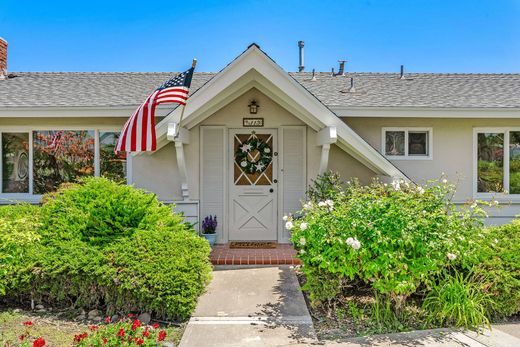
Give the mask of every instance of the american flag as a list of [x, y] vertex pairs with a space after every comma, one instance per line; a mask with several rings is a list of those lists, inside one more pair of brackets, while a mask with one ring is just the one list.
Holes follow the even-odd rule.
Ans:
[[155, 120], [154, 118], [156, 106], [163, 103], [176, 103], [181, 105], [185, 105], [188, 98], [188, 95], [193, 75], [194, 67], [188, 70], [179, 74], [167, 81], [153, 92], [126, 122], [119, 137], [115, 150], [116, 153], [124, 151], [129, 152], [156, 151], [156, 146]]

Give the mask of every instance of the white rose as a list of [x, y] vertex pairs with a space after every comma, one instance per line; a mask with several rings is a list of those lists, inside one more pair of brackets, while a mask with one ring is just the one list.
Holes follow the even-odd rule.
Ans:
[[284, 215], [282, 219], [284, 220], [282, 221], [287, 221], [288, 220], [288, 216], [286, 215]]
[[424, 194], [425, 191], [423, 187], [419, 186], [417, 189], [418, 193], [420, 194]]
[[303, 207], [305, 209], [311, 209], [312, 207], [312, 203], [310, 202], [308, 202], [304, 204]]
[[354, 240], [351, 245], [351, 247], [355, 250], [357, 250], [361, 248], [361, 244], [360, 241], [356, 240]]
[[304, 222], [300, 224], [300, 228], [302, 231], [307, 229], [308, 226], [307, 223]]
[[329, 199], [330, 200], [327, 200], [325, 201], [326, 205], [331, 206], [329, 207], [333, 207], [334, 203], [333, 201]]
[[448, 182], [447, 179], [443, 179], [442, 182], [442, 183], [446, 184]]
[[477, 202], [474, 202], [470, 207], [474, 209], [475, 208], [478, 206]]
[[303, 238], [300, 238], [299, 242], [301, 245], [305, 245], [306, 243], [306, 242], [305, 238], [301, 237]]
[[447, 258], [450, 260], [455, 260], [457, 257], [457, 255], [452, 253], [447, 253]]
[[327, 206], [326, 202], [322, 201], [321, 200], [318, 204], [319, 207], [322, 207]]
[[400, 189], [400, 185], [399, 181], [393, 181], [392, 184], [392, 186], [396, 191]]
[[292, 222], [291, 221], [287, 221], [285, 225], [285, 228], [288, 230], [292, 230], [292, 229], [294, 226]]
[[355, 240], [351, 237], [350, 237], [348, 238], [347, 238], [346, 242], [348, 245], [352, 245], [352, 244], [354, 241]]

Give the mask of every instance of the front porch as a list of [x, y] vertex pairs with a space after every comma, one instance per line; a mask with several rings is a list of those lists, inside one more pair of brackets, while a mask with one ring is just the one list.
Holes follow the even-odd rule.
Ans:
[[218, 244], [213, 246], [210, 258], [213, 265], [299, 265], [301, 264], [300, 260], [296, 258], [296, 251], [291, 244], [277, 244], [276, 248], [270, 249], [232, 249], [229, 244]]

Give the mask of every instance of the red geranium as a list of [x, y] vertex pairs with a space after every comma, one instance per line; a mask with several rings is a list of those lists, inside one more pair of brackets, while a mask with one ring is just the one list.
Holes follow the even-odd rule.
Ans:
[[135, 340], [137, 345], [142, 345], [144, 344], [144, 340], [140, 338], [138, 338]]
[[164, 341], [166, 337], [167, 334], [165, 330], [160, 330], [158, 335], [158, 339], [159, 343], [160, 341]]
[[117, 334], [117, 336], [121, 337], [125, 336], [125, 332], [124, 328], [120, 328]]
[[105, 337], [103, 337], [103, 343], [105, 346], [108, 342], [107, 338]]
[[92, 331], [95, 331], [99, 329], [100, 328], [96, 325], [89, 325], [89, 329]]
[[46, 345], [46, 343], [44, 339], [40, 337], [35, 340], [34, 339], [33, 346], [34, 347], [42, 347]]
[[83, 332], [85, 333], [77, 335], [74, 336], [74, 340], [75, 342], [79, 342], [85, 338], [88, 337], [88, 333], [87, 332]]
[[104, 322], [108, 324], [109, 323], [111, 322], [111, 317], [107, 316], [104, 321]]
[[142, 333], [143, 338], [144, 337], [149, 337], [150, 333], [147, 329]]
[[157, 329], [159, 326], [159, 324], [157, 323], [155, 323], [151, 326], [155, 329]]
[[23, 322], [23, 325], [28, 327], [33, 326], [33, 322], [31, 321], [25, 321], [27, 322]]
[[132, 325], [131, 328], [134, 331], [139, 327], [141, 326], [141, 322], [138, 320], [134, 320]]
[[128, 317], [131, 318], [135, 316], [135, 315], [130, 313], [129, 315], [128, 313]]

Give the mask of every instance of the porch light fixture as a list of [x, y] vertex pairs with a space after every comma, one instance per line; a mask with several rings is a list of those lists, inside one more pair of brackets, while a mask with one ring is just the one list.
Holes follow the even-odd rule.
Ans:
[[259, 106], [255, 100], [252, 100], [250, 104], [248, 105], [249, 107], [250, 114], [257, 114]]

